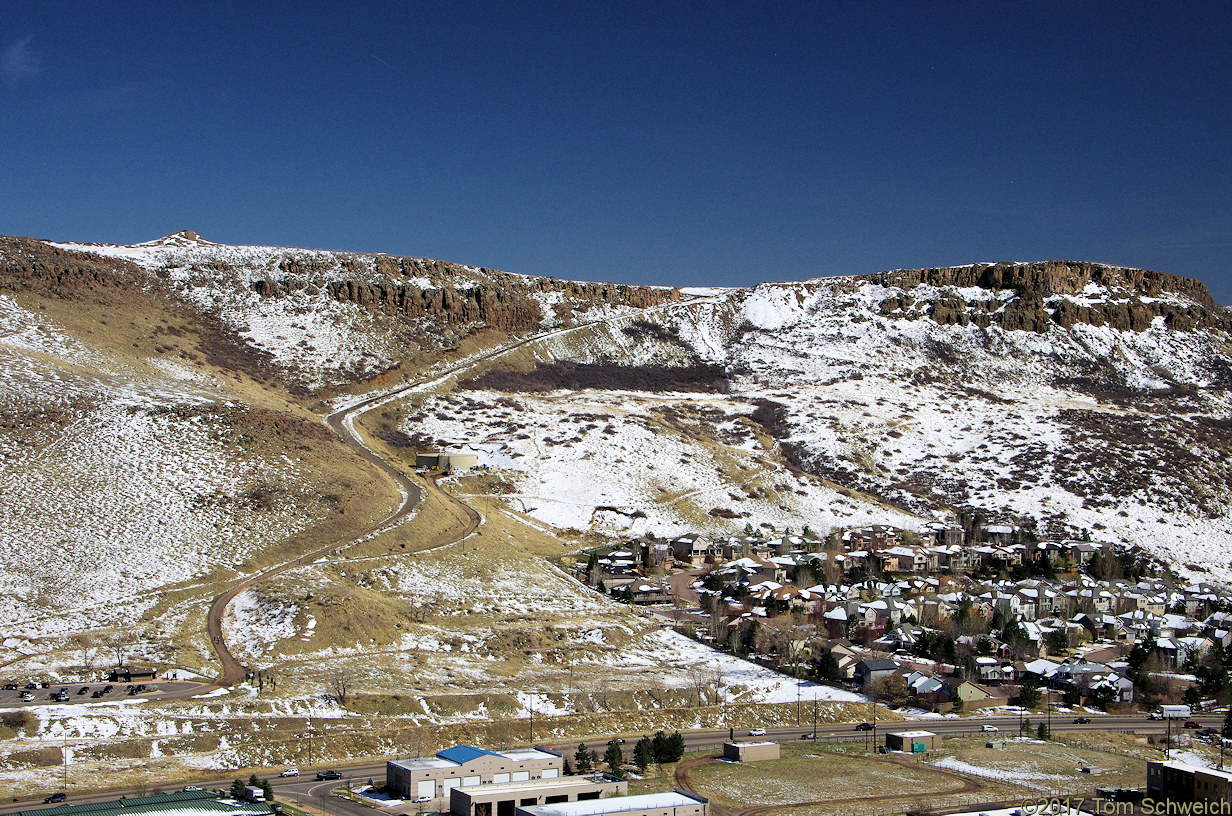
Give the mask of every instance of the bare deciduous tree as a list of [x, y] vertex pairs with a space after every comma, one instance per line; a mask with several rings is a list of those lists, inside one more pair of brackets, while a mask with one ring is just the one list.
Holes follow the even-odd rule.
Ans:
[[72, 643], [80, 652], [82, 666], [87, 673], [93, 668], [93, 660], [97, 650], [97, 642], [93, 635], [89, 633], [80, 633], [72, 637]]
[[349, 669], [341, 668], [331, 672], [327, 679], [329, 692], [341, 706], [346, 706], [355, 680], [354, 676]]

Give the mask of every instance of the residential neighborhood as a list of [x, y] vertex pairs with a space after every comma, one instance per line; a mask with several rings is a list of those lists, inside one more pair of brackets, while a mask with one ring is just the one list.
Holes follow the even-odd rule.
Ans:
[[592, 551], [578, 575], [592, 586], [630, 604], [672, 608], [668, 613], [681, 629], [716, 647], [802, 677], [863, 691], [888, 702], [939, 712], [1014, 704], [1025, 687], [1029, 696], [1040, 690], [1070, 704], [1108, 709], [1152, 708], [1161, 702], [1214, 703], [1228, 688], [1226, 657], [1232, 641], [1232, 607], [1221, 585], [1183, 580], [1144, 554], [1089, 540], [1040, 540], [1027, 529], [967, 521], [964, 526], [931, 524], [914, 531], [880, 525], [832, 532], [822, 539], [807, 529], [765, 535], [749, 526], [745, 535], [725, 538], [688, 534], [669, 539], [643, 538], [603, 551]]

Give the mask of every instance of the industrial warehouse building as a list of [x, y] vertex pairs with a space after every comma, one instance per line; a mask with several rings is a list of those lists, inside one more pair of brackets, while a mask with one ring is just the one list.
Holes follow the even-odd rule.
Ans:
[[503, 783], [484, 784], [452, 788], [450, 795], [450, 816], [514, 816], [515, 807], [592, 800], [607, 797], [620, 797], [627, 793], [628, 783], [620, 778], [602, 773]]
[[671, 793], [657, 793], [563, 803], [518, 807], [513, 816], [613, 816], [617, 814], [621, 816], [708, 816], [708, 798], [677, 789]]
[[1200, 767], [1177, 761], [1148, 761], [1147, 766], [1147, 795], [1157, 800], [1188, 803], [1199, 802], [1232, 802], [1232, 773], [1204, 767]]
[[438, 752], [435, 756], [388, 761], [386, 768], [386, 791], [396, 797], [425, 801], [448, 796], [454, 787], [555, 778], [562, 776], [564, 761], [561, 754], [544, 748], [495, 752], [466, 745], [460, 745]]

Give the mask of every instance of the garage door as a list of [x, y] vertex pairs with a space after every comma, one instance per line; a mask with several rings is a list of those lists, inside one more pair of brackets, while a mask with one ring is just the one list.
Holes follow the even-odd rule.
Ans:
[[463, 778], [462, 785], [466, 786], [479, 785], [481, 779], [479, 775], [469, 776]]
[[506, 783], [510, 781], [510, 773], [506, 772], [502, 773], [498, 773], [494, 774], [493, 779], [493, 783]]
[[423, 780], [418, 783], [417, 787], [416, 796], [419, 798], [431, 798], [435, 797], [435, 780]]
[[443, 780], [442, 787], [443, 785], [443, 796], [447, 796], [452, 789], [459, 786], [461, 780], [455, 779], [451, 779]]
[[554, 768], [543, 769], [542, 778], [546, 779], [551, 778], [557, 778], [559, 775], [559, 770]]
[[529, 779], [529, 771], [516, 771], [518, 772], [513, 772], [512, 777], [512, 781], [524, 781]]

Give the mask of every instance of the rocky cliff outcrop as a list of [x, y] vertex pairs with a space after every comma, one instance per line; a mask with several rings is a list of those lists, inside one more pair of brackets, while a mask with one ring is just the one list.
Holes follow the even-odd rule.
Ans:
[[567, 324], [576, 313], [582, 313], [595, 306], [611, 305], [638, 308], [652, 307], [680, 297], [678, 290], [658, 287], [568, 281], [547, 277], [528, 277], [479, 268], [463, 267], [434, 260], [380, 256], [371, 267], [353, 258], [342, 259], [342, 269], [355, 275], [344, 280], [312, 281], [327, 269], [326, 265], [298, 258], [285, 260], [278, 268], [287, 275], [254, 281], [253, 290], [264, 297], [279, 297], [307, 287], [322, 288], [331, 298], [390, 315], [429, 320], [448, 325], [482, 325], [513, 332], [535, 329], [546, 315], [535, 295], [554, 295], [556, 316]]
[[[858, 278], [909, 292], [922, 285], [940, 288], [977, 287], [994, 293], [1013, 292], [1013, 298], [966, 301], [952, 290], [924, 304], [909, 294], [885, 299], [880, 306], [883, 314], [919, 312], [944, 325], [998, 325], [1006, 329], [1042, 332], [1055, 325], [1067, 328], [1079, 323], [1136, 331], [1146, 330], [1160, 316], [1168, 327], [1180, 330], [1203, 328], [1232, 329], [1232, 312], [1216, 304], [1203, 284], [1195, 280], [1159, 272], [1081, 262], [1053, 262], [980, 264], [955, 267], [892, 271]], [[1079, 297], [1092, 283], [1108, 294], [1085, 298]]]
[[42, 241], [20, 237], [0, 237], [0, 289], [12, 291], [32, 291], [60, 298], [76, 298], [86, 293], [132, 286], [141, 274], [141, 270], [126, 261], [53, 247]]

